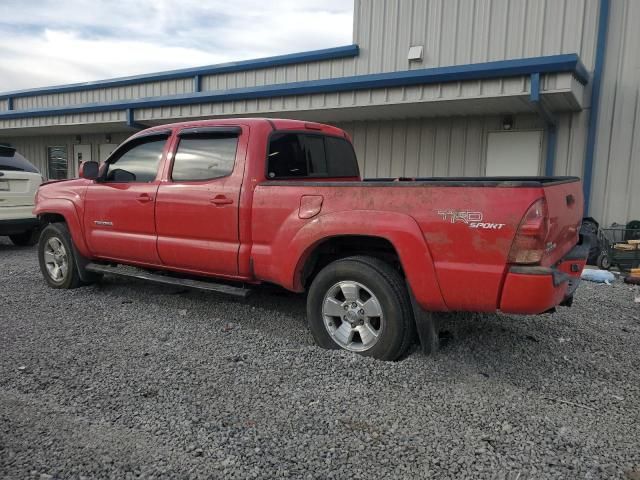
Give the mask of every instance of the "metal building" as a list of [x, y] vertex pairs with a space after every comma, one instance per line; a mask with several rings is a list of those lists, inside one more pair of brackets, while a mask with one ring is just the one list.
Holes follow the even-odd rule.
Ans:
[[299, 118], [338, 124], [352, 135], [364, 176], [470, 176], [523, 174], [580, 175], [584, 180], [589, 214], [604, 224], [640, 219], [640, 53], [640, 2], [633, 0], [355, 0], [353, 45], [240, 62], [69, 85], [0, 93], [0, 142], [14, 145], [52, 179], [75, 176], [80, 160], [104, 160], [114, 147], [137, 129], [165, 122], [207, 117], [266, 116]]

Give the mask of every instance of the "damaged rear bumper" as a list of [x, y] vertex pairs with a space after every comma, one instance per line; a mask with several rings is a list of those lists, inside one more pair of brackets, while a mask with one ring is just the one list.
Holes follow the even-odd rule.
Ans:
[[562, 260], [552, 267], [530, 266], [511, 266], [507, 274], [502, 291], [500, 306], [500, 310], [505, 313], [526, 314], [538, 314], [552, 310], [557, 306], [571, 306], [573, 299], [573, 295], [580, 282], [580, 275], [586, 263], [589, 251], [589, 242], [583, 241], [572, 249]]

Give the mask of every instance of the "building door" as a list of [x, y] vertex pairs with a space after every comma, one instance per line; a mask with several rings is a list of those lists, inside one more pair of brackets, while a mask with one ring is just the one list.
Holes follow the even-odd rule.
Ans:
[[72, 166], [73, 170], [71, 173], [75, 176], [77, 176], [79, 171], [80, 165], [84, 162], [92, 160], [92, 149], [90, 144], [84, 144], [80, 145], [73, 145], [73, 155], [74, 161]]
[[99, 147], [99, 163], [103, 163], [115, 149], [118, 145], [119, 144], [108, 143], [104, 143], [106, 144], [100, 144]]
[[541, 157], [543, 132], [538, 130], [530, 131], [509, 131], [489, 132], [487, 143], [486, 166], [485, 175], [490, 176], [536, 176], [541, 174]]

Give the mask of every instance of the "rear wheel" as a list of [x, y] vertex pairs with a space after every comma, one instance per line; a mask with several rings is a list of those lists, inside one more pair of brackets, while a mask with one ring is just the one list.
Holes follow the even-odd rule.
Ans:
[[13, 244], [17, 246], [32, 246], [38, 243], [39, 233], [39, 229], [35, 228], [19, 234], [9, 235], [9, 237]]
[[324, 348], [333, 349], [341, 348], [353, 352], [384, 360], [395, 360], [405, 353], [414, 338], [415, 330], [410, 300], [404, 281], [399, 273], [388, 264], [376, 258], [364, 256], [355, 256], [335, 261], [324, 268], [315, 278], [310, 288], [307, 303], [307, 313], [310, 329], [317, 343]]

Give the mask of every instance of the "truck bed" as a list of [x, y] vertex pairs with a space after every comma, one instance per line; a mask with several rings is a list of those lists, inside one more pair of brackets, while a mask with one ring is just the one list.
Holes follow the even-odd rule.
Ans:
[[[426, 243], [426, 254], [432, 258], [428, 262], [415, 253], [405, 260], [408, 265], [419, 264], [420, 278], [432, 276], [436, 279], [449, 310], [494, 311], [499, 308], [502, 286], [510, 267], [508, 258], [515, 234], [525, 214], [534, 202], [544, 197], [548, 211], [547, 251], [539, 265], [548, 268], [557, 263], [577, 242], [582, 213], [582, 188], [578, 177], [466, 177], [460, 178], [372, 179], [357, 181], [278, 180], [261, 182], [254, 191], [253, 212], [253, 260], [257, 276], [282, 284], [286, 280], [277, 275], [283, 270], [274, 267], [274, 257], [283, 263], [297, 256], [290, 250], [298, 238], [317, 235], [372, 235], [390, 239], [400, 230], [405, 234], [415, 225], [415, 237]], [[321, 212], [312, 220], [297, 218], [302, 196], [321, 199]], [[427, 263], [432, 263], [434, 270], [433, 274], [427, 271]]]
[[[403, 186], [407, 187], [426, 186], [462, 187], [466, 186], [481, 187], [538, 187], [571, 183], [580, 181], [580, 177], [570, 176], [524, 176], [520, 177], [504, 176], [502, 177], [410, 177], [366, 178], [361, 181], [324, 181], [304, 180], [304, 184], [308, 186], [317, 186], [366, 187]], [[266, 185], [292, 186], [301, 184], [301, 180], [274, 180], [262, 183]]]

